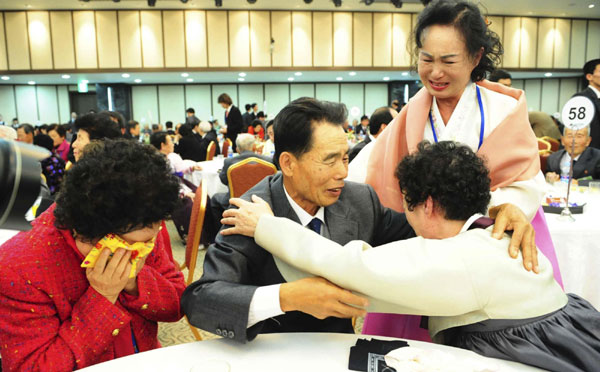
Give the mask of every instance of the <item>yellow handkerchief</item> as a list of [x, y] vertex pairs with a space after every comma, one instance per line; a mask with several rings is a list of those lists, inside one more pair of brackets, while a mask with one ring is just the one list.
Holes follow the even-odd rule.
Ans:
[[120, 237], [114, 234], [110, 233], [100, 240], [85, 258], [80, 267], [94, 267], [95, 264], [101, 252], [105, 248], [109, 248], [113, 254], [115, 253], [118, 248], [122, 248], [132, 251], [130, 261], [132, 265], [131, 271], [128, 278], [132, 278], [135, 276], [137, 265], [140, 259], [148, 255], [153, 249], [155, 243], [156, 237], [147, 242], [137, 242], [133, 244], [128, 243]]

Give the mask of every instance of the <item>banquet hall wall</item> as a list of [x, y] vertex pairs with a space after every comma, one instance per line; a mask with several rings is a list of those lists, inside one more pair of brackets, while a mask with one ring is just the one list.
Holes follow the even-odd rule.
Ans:
[[[201, 70], [249, 68], [264, 69], [301, 67], [318, 69], [337, 68], [390, 68], [411, 66], [411, 60], [406, 45], [417, 14], [403, 13], [293, 11], [187, 10], [121, 10], [75, 11], [6, 11], [0, 13], [0, 73], [14, 71], [71, 71], [75, 70], [112, 71], [126, 69], [149, 71], [184, 68]], [[600, 20], [584, 19], [490, 16], [490, 27], [500, 35], [505, 48], [502, 67], [514, 69], [580, 69], [585, 61], [600, 55]]]
[[[187, 84], [165, 85], [132, 85], [132, 101], [133, 119], [144, 122], [183, 121], [186, 107], [194, 107], [198, 117], [207, 121], [211, 116], [222, 121], [223, 110], [217, 102], [218, 95], [225, 92], [231, 96], [235, 104], [241, 107], [247, 103], [257, 103], [272, 119], [281, 108], [291, 100], [304, 96], [345, 103], [349, 111], [355, 106], [359, 110], [356, 115], [349, 114], [350, 121], [364, 114], [370, 115], [377, 107], [389, 104], [388, 83], [327, 83], [257, 84]], [[70, 116], [69, 91], [76, 91], [77, 87], [73, 85], [0, 85], [0, 113], [6, 121], [18, 116], [21, 123], [48, 123], [67, 122]], [[574, 93], [580, 90], [580, 78], [544, 78], [540, 79], [513, 80], [513, 86], [525, 90], [529, 109], [551, 114], [557, 112]], [[90, 85], [91, 91], [95, 87]]]

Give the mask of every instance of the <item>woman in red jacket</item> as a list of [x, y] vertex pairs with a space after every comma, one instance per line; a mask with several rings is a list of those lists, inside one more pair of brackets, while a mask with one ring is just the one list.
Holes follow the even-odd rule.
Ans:
[[[164, 234], [159, 233], [161, 221], [169, 216], [177, 202], [179, 185], [162, 156], [149, 146], [126, 140], [106, 140], [87, 147], [84, 154], [68, 173], [55, 204], [34, 221], [32, 230], [20, 233], [0, 247], [0, 352], [2, 356], [2, 366], [5, 371], [69, 371], [127, 355], [160, 347], [157, 337], [157, 322], [178, 321], [182, 316], [179, 301], [185, 286], [182, 274], [174, 267], [165, 250]], [[82, 268], [82, 263], [93, 267]], [[92, 259], [93, 252], [100, 253]]]

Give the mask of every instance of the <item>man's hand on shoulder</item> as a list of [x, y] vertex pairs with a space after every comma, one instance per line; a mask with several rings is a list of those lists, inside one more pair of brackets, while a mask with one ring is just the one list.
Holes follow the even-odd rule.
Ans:
[[523, 259], [523, 265], [527, 271], [533, 270], [535, 273], [539, 273], [539, 269], [537, 255], [537, 249], [535, 243], [535, 231], [527, 218], [524, 214], [517, 206], [507, 203], [489, 209], [489, 214], [490, 218], [495, 218], [495, 222], [493, 232], [493, 237], [497, 239], [501, 239], [504, 232], [508, 230], [513, 231], [509, 247], [509, 254], [515, 259], [518, 255], [518, 249], [521, 248]]
[[311, 315], [319, 319], [324, 319], [328, 317], [349, 318], [357, 316], [365, 316], [366, 312], [363, 308], [368, 305], [368, 301], [364, 298], [353, 294], [349, 291], [341, 288], [323, 278], [313, 277], [282, 284], [280, 288], [280, 302], [281, 310], [285, 312], [294, 311], [300, 311]]

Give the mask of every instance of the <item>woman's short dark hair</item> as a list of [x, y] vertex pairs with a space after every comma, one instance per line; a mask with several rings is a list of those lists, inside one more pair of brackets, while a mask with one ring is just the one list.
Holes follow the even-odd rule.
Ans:
[[263, 122], [261, 120], [257, 119], [256, 119], [252, 121], [251, 126], [254, 127], [261, 126], [261, 127], [263, 126]]
[[48, 126], [47, 131], [48, 132], [52, 131], [52, 130], [56, 131], [59, 136], [63, 138], [66, 136], [66, 129], [61, 125], [56, 124], [52, 124]]
[[291, 102], [280, 111], [274, 120], [274, 135], [276, 139], [275, 146], [275, 155], [274, 159], [277, 165], [278, 165], [280, 155], [284, 152], [289, 152], [298, 158], [312, 149], [313, 140], [314, 124], [320, 122], [324, 122], [341, 127], [347, 119], [347, 110], [345, 104], [325, 101], [320, 101], [313, 98], [303, 97]]
[[228, 94], [224, 93], [223, 93], [218, 96], [218, 103], [224, 103], [228, 105], [232, 105], [233, 103], [232, 99], [231, 98]]
[[75, 125], [78, 130], [84, 130], [89, 136], [90, 140], [112, 139], [121, 137], [121, 132], [118, 124], [112, 120], [109, 115], [102, 113], [97, 114], [93, 113], [91, 114], [87, 114], [77, 118]]
[[154, 147], [160, 151], [161, 149], [161, 144], [166, 144], [166, 138], [168, 135], [168, 133], [164, 131], [159, 131], [161, 132], [156, 132], [151, 135], [150, 138], [150, 142]]
[[34, 127], [30, 124], [25, 123], [19, 125], [18, 129], [22, 129], [26, 134], [33, 134], [34, 132]]
[[266, 122], [265, 127], [267, 130], [270, 127], [274, 125], [274, 120], [270, 120]]
[[477, 213], [486, 213], [490, 198], [490, 185], [489, 172], [483, 160], [479, 157], [467, 146], [450, 141], [444, 141], [434, 144], [424, 141], [418, 145], [418, 151], [405, 157], [397, 167], [395, 174], [399, 181], [400, 188], [405, 198], [409, 210], [413, 211], [416, 206], [424, 203], [430, 195], [437, 207], [444, 211], [446, 218], [450, 220], [465, 220]]
[[192, 125], [188, 124], [183, 124], [179, 129], [179, 133], [182, 137], [186, 137], [194, 135], [193, 134]]
[[116, 122], [121, 130], [126, 128], [126, 124], [125, 119], [122, 114], [116, 111], [111, 111], [105, 110], [100, 112], [100, 114], [105, 114], [112, 118], [112, 120]]
[[54, 147], [54, 145], [53, 141], [51, 137], [45, 134], [37, 134], [33, 139], [33, 144], [47, 149], [52, 152]]
[[503, 53], [503, 48], [497, 34], [490, 29], [478, 8], [475, 4], [468, 1], [448, 0], [434, 0], [419, 14], [413, 36], [415, 43], [415, 61], [418, 61], [419, 50], [422, 46], [425, 29], [433, 25], [447, 25], [454, 26], [462, 36], [469, 55], [473, 59], [483, 47], [481, 60], [471, 73], [471, 80], [475, 82], [483, 80], [488, 73], [494, 70]]
[[73, 230], [86, 241], [102, 238], [109, 233], [122, 234], [151, 225], [169, 217], [178, 202], [179, 184], [177, 178], [173, 175], [164, 157], [150, 146], [125, 139], [97, 141], [84, 154], [67, 174], [57, 198], [54, 212], [56, 228]]
[[139, 124], [140, 123], [134, 120], [129, 120], [126, 127], [128, 133], [129, 133], [136, 128]]

